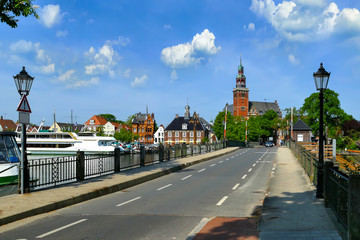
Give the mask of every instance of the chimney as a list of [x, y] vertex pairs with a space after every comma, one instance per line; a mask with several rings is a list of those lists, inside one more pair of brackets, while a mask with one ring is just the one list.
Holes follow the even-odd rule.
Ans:
[[179, 114], [175, 114], [175, 118], [178, 118], [179, 116]]

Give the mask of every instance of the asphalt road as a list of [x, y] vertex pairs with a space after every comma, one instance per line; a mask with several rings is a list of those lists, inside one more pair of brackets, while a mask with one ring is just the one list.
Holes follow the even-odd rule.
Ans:
[[157, 240], [168, 239], [191, 239], [212, 217], [249, 217], [257, 205], [261, 205], [265, 195], [273, 165], [277, 148], [260, 148], [242, 149], [227, 155], [205, 162], [122, 191], [46, 214], [31, 220], [17, 222], [11, 227], [7, 227], [5, 231], [0, 229], [0, 239], [127, 239]]

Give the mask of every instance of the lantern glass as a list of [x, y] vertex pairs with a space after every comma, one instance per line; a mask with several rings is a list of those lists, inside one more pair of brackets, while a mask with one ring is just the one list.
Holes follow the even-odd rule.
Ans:
[[314, 79], [316, 87], [317, 90], [326, 89], [327, 87], [330, 75], [323, 67], [323, 62], [322, 64], [321, 62], [320, 67], [317, 72], [313, 74]]
[[31, 77], [26, 71], [24, 66], [23, 69], [20, 73], [15, 76], [13, 76], [15, 84], [20, 95], [28, 95], [31, 89], [33, 83], [34, 77]]

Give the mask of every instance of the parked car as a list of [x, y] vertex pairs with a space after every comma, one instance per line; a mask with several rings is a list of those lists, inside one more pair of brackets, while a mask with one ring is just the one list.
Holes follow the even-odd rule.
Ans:
[[266, 147], [273, 147], [274, 145], [274, 143], [270, 141], [267, 141], [265, 144]]

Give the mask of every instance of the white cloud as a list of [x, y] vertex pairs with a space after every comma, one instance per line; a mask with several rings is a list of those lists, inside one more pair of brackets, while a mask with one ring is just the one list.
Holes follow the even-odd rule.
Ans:
[[73, 74], [74, 76], [75, 70], [73, 69], [71, 70], [69, 70], [60, 76], [58, 78], [59, 81], [64, 82], [69, 81], [73, 79]]
[[296, 41], [315, 41], [333, 34], [337, 34], [343, 32], [349, 32], [353, 34], [360, 34], [360, 13], [358, 9], [352, 8], [346, 8], [339, 10], [337, 5], [333, 2], [328, 4], [323, 0], [316, 1], [310, 0], [302, 0], [284, 1], [276, 5], [273, 0], [252, 0], [251, 10], [258, 15], [265, 18], [274, 28], [279, 34], [289, 40]]
[[253, 31], [255, 30], [255, 24], [253, 23], [249, 23], [248, 26], [248, 30]]
[[185, 67], [191, 65], [195, 65], [199, 63], [204, 60], [206, 56], [215, 54], [219, 52], [221, 48], [220, 46], [218, 47], [215, 46], [215, 37], [213, 33], [209, 32], [206, 28], [201, 34], [196, 34], [193, 38], [192, 42], [188, 43], [180, 44], [175, 46], [164, 48], [161, 53], [161, 59], [165, 64], [170, 66], [174, 68], [179, 67]]
[[41, 49], [40, 44], [41, 43], [32, 43], [31, 41], [19, 40], [18, 42], [12, 43], [11, 43], [9, 47], [11, 51], [11, 52], [16, 53], [20, 55], [26, 53], [32, 53], [36, 54], [34, 56], [36, 60], [39, 60], [39, 62], [49, 64], [51, 63], [51, 58], [46, 54], [45, 50]]
[[55, 65], [53, 62], [52, 64], [41, 66], [41, 72], [45, 74], [50, 74], [55, 72]]
[[66, 37], [68, 35], [68, 31], [66, 30], [63, 31], [59, 30], [58, 32], [57, 30], [56, 36], [59, 37]]
[[171, 73], [171, 82], [173, 82], [177, 80], [178, 78], [178, 77], [177, 73], [175, 69], [173, 69]]
[[51, 5], [51, 4], [43, 7], [38, 10], [38, 13], [40, 17], [40, 21], [47, 27], [50, 28], [54, 26], [55, 24], [59, 24], [60, 23], [62, 19], [64, 14], [62, 12], [61, 14], [60, 6], [58, 5]]
[[122, 47], [124, 47], [131, 43], [130, 39], [127, 37], [119, 36], [117, 40], [109, 41], [107, 42], [110, 43], [112, 45], [118, 45]]
[[141, 78], [135, 77], [134, 81], [131, 82], [131, 86], [135, 88], [136, 87], [142, 87], [146, 85], [146, 82], [148, 78], [148, 77], [146, 74], [144, 75], [140, 77]]
[[125, 78], [130, 78], [131, 70], [132, 69], [126, 69], [123, 75]]
[[289, 60], [292, 64], [297, 65], [301, 62], [292, 54], [289, 54], [288, 57]]
[[34, 51], [35, 48], [33, 43], [29, 41], [21, 40], [17, 41], [19, 42], [11, 43], [10, 46], [10, 50], [14, 52], [24, 53]]
[[93, 77], [89, 80], [78, 80], [76, 76], [74, 75], [76, 71], [73, 68], [72, 70], [68, 70], [68, 71], [61, 75], [57, 78], [57, 82], [59, 82], [64, 83], [67, 88], [75, 88], [87, 87], [91, 86], [98, 85], [100, 81], [100, 78], [98, 77]]
[[123, 44], [125, 43], [121, 43], [121, 39], [119, 38], [118, 40], [114, 41], [106, 41], [104, 45], [96, 52], [95, 48], [94, 47], [90, 47], [90, 49], [86, 52], [83, 54], [89, 59], [91, 63], [85, 66], [85, 73], [89, 75], [95, 75], [107, 73], [111, 77], [115, 77], [115, 73], [113, 69], [121, 59], [117, 52], [112, 46], [112, 44]]

